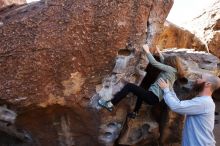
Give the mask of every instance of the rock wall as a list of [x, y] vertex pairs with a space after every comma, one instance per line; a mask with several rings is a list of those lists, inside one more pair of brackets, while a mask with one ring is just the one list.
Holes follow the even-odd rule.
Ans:
[[0, 9], [6, 7], [6, 6], [15, 4], [16, 5], [20, 5], [26, 3], [26, 0], [0, 0]]
[[193, 48], [197, 50], [206, 51], [206, 47], [205, 44], [191, 32], [183, 28], [177, 26], [168, 21], [167, 20], [164, 24], [164, 26], [163, 30], [160, 35], [157, 44], [162, 48]]
[[185, 27], [192, 32], [194, 32], [197, 37], [204, 43], [209, 51], [215, 55], [219, 57], [220, 57], [220, 53], [219, 49], [220, 43], [220, 32], [219, 34], [220, 26], [220, 2], [219, 0], [215, 0], [212, 5], [203, 11], [203, 13], [185, 24]]
[[83, 106], [88, 102], [90, 98], [95, 92], [95, 86], [101, 83], [103, 78], [111, 73], [115, 62], [114, 60], [120, 50], [126, 49], [129, 46], [139, 48], [143, 43], [146, 37], [145, 32], [150, 11], [153, 1], [145, 1], [141, 0], [135, 1], [72, 1], [55, 1], [39, 2], [35, 4], [26, 6], [20, 9], [16, 9], [9, 13], [1, 15], [1, 21], [5, 24], [0, 28], [1, 41], [0, 39], [1, 46], [0, 50], [1, 58], [1, 73], [0, 80], [1, 84], [0, 91], [2, 99], [14, 104], [23, 106], [34, 105], [46, 107], [45, 106], [58, 103], [62, 105], [71, 104], [79, 104]]
[[[170, 145], [180, 146], [181, 134], [184, 119], [185, 118], [169, 110], [163, 101], [154, 107], [144, 104], [142, 106], [139, 116], [135, 119], [130, 119], [126, 118], [127, 112], [132, 110], [135, 102], [135, 96], [130, 95], [125, 100], [115, 107], [111, 113], [104, 109], [98, 111], [93, 108], [71, 107], [56, 105], [47, 106], [46, 108], [32, 107], [28, 107], [19, 111], [16, 123], [16, 126], [23, 129], [23, 133], [30, 133], [34, 141], [30, 145], [55, 145], [59, 146], [62, 145], [69, 146], [73, 145], [80, 146], [92, 145], [97, 146], [111, 145], [116, 144], [137, 146], [152, 145], [157, 145], [157, 143], [166, 146], [172, 146]], [[219, 69], [220, 60], [216, 57], [210, 54], [203, 52], [197, 52], [187, 49], [183, 50], [164, 50], [164, 56], [175, 55], [180, 56], [187, 71], [188, 84], [183, 84], [177, 81], [174, 86], [179, 98], [183, 99], [190, 98], [189, 93], [192, 93], [191, 87], [198, 75], [204, 72], [220, 75], [220, 67]], [[149, 85], [153, 82], [159, 71], [149, 65], [146, 70], [148, 73], [141, 84], [142, 87], [147, 89]], [[13, 144], [16, 146], [20, 146], [21, 143], [4, 135], [5, 136], [0, 136], [0, 141], [3, 137], [9, 144]], [[31, 143], [21, 144], [29, 146]]]
[[[36, 145], [47, 145], [53, 143], [53, 145], [87, 145], [85, 139], [77, 142], [78, 135], [88, 135], [87, 140], [92, 139], [91, 145], [113, 145], [118, 137], [123, 125], [126, 121], [126, 115], [129, 105], [115, 116], [104, 111], [91, 110], [86, 110], [89, 116], [80, 116], [82, 111], [87, 107], [90, 102], [101, 90], [102, 86], [117, 82], [121, 88], [125, 80], [139, 84], [146, 73], [144, 70], [147, 65], [147, 61], [142, 52], [141, 47], [146, 40], [146, 29], [152, 41], [156, 38], [158, 32], [157, 27], [162, 27], [164, 21], [172, 5], [173, 1], [155, 0], [122, 0], [118, 1], [114, 0], [80, 0], [76, 1], [68, 0], [47, 0], [16, 8], [2, 12], [0, 18], [2, 23], [0, 27], [0, 92], [1, 102], [9, 105], [12, 109], [17, 110], [18, 116], [17, 123], [18, 127], [28, 130], [32, 135]], [[76, 116], [72, 116], [64, 110], [60, 110], [62, 114], [52, 107], [56, 106], [69, 107], [72, 112], [76, 111]], [[92, 115], [98, 114], [100, 118], [95, 118], [95, 121], [100, 121], [94, 131], [89, 127], [93, 126], [93, 122], [89, 123]], [[83, 126], [79, 133], [75, 131], [77, 126]], [[113, 121], [117, 116], [121, 122], [119, 124]], [[97, 133], [96, 137], [92, 136], [93, 132]], [[45, 127], [47, 124], [55, 126], [49, 127]], [[91, 132], [85, 134], [86, 129]], [[53, 141], [59, 138], [59, 142]], [[41, 133], [45, 133], [42, 138]], [[106, 128], [112, 131], [106, 131]], [[32, 114], [28, 114], [30, 110]]]
[[[182, 127], [184, 118], [169, 111], [166, 106], [162, 103], [154, 108], [145, 105], [142, 111], [141, 117], [135, 120], [130, 120], [126, 118], [127, 113], [131, 111], [135, 98], [131, 95], [117, 106], [112, 113], [100, 108], [97, 104], [98, 98], [106, 98], [110, 99], [115, 93], [123, 87], [126, 82], [131, 82], [146, 88], [145, 82], [149, 74], [152, 81], [156, 74], [150, 69], [144, 70], [149, 65], [141, 47], [146, 42], [150, 45], [153, 51], [158, 40], [159, 34], [162, 30], [165, 19], [173, 3], [172, 0], [64, 0], [47, 0], [4, 11], [0, 15], [0, 20], [2, 23], [0, 27], [0, 104], [9, 104], [9, 108], [17, 111], [17, 120], [14, 126], [19, 127], [22, 131], [24, 137], [32, 138], [31, 145], [78, 146], [111, 146], [120, 144], [129, 145], [139, 145], [154, 144], [159, 143], [168, 145], [180, 141]], [[2, 131], [0, 135], [5, 135], [4, 140], [0, 139], [0, 143], [11, 144], [18, 146], [30, 145], [29, 141], [20, 141], [7, 132], [8, 136]], [[218, 74], [218, 67], [219, 60], [214, 58], [214, 66], [205, 70], [217, 70], [214, 74]], [[193, 64], [194, 57], [187, 59]], [[190, 83], [182, 89], [189, 89]], [[207, 54], [208, 58], [213, 58], [212, 54]], [[208, 60], [203, 64], [210, 66]], [[197, 62], [203, 62], [199, 58]], [[183, 96], [188, 90], [181, 94]]]
[[169, 12], [172, 6], [172, 1], [168, 0], [165, 0], [161, 1], [154, 1], [155, 4], [153, 6], [152, 4], [150, 16], [148, 21], [147, 26], [146, 33], [147, 31], [146, 44], [147, 42], [152, 50], [150, 51], [154, 51], [153, 48], [155, 48], [155, 44], [156, 45], [159, 38], [158, 38], [163, 29], [164, 25], [163, 25], [166, 19], [167, 15]]

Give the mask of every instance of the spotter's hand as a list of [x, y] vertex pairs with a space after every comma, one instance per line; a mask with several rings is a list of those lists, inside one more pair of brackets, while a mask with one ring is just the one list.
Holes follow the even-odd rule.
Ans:
[[169, 84], [167, 79], [167, 81], [164, 81], [161, 77], [158, 81], [158, 85], [159, 85], [161, 89], [169, 88]]

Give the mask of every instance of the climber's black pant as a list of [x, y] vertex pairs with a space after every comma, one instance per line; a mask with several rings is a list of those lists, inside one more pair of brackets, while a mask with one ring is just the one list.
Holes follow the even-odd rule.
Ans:
[[137, 96], [136, 104], [134, 110], [134, 112], [138, 112], [141, 107], [143, 101], [150, 105], [154, 105], [158, 103], [159, 103], [159, 98], [151, 91], [147, 91], [144, 89], [134, 84], [129, 83], [123, 87], [122, 90], [115, 94], [113, 99], [111, 101], [113, 105], [115, 105], [119, 102], [125, 97], [126, 97], [127, 94], [131, 92], [132, 93]]

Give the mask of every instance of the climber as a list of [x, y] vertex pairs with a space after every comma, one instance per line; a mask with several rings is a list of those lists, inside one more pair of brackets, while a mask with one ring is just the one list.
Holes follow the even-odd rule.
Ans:
[[220, 87], [220, 79], [217, 77], [213, 75], [207, 74], [201, 74], [203, 75], [199, 78], [198, 78], [194, 86], [194, 91], [196, 90], [198, 94], [197, 96], [190, 100], [186, 100], [180, 101], [177, 97], [175, 93], [169, 89], [170, 84], [162, 79], [159, 79], [158, 84], [163, 91], [164, 95], [163, 95], [165, 102], [170, 108], [172, 110], [177, 113], [186, 115], [185, 125], [184, 125], [182, 142], [182, 146], [215, 146], [215, 142], [213, 132], [214, 127], [215, 105], [211, 96], [214, 91]]
[[161, 72], [158, 76], [157, 80], [151, 85], [148, 91], [134, 84], [130, 83], [128, 83], [117, 93], [114, 96], [110, 101], [106, 101], [102, 99], [99, 100], [98, 103], [101, 106], [109, 110], [110, 111], [112, 111], [113, 107], [113, 105], [115, 105], [123, 99], [130, 92], [137, 96], [136, 104], [134, 109], [133, 112], [128, 114], [129, 119], [130, 118], [135, 118], [138, 114], [140, 108], [143, 101], [150, 105], [154, 105], [158, 103], [162, 100], [163, 96], [162, 95], [162, 91], [158, 85], [157, 82], [158, 78], [162, 78], [169, 81], [170, 85], [170, 89], [172, 90], [173, 85], [176, 79], [184, 77], [185, 74], [182, 68], [182, 65], [179, 57], [175, 56], [171, 56], [167, 57], [164, 59], [158, 47], [157, 46], [157, 51], [160, 56], [160, 60], [164, 63], [157, 62], [152, 55], [149, 50], [149, 48], [147, 44], [146, 43], [143, 47], [147, 55], [150, 64], [151, 64], [155, 67], [161, 70]]

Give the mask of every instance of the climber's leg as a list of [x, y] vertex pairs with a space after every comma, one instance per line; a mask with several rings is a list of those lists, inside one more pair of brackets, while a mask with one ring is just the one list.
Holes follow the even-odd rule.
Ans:
[[154, 105], [158, 103], [159, 103], [159, 98], [151, 91], [145, 91], [144, 95], [143, 93], [142, 96], [138, 96], [136, 102], [135, 109], [134, 107], [134, 112], [137, 112], [138, 113], [140, 108], [141, 108], [142, 103], [143, 101], [150, 105]]
[[98, 104], [103, 107], [110, 111], [112, 111], [113, 104], [114, 105], [115, 105], [120, 102], [123, 98], [125, 98], [127, 94], [131, 92], [132, 93], [137, 96], [139, 96], [143, 93], [146, 92], [144, 89], [134, 84], [130, 83], [129, 83], [125, 85], [119, 92], [114, 95], [113, 99], [108, 102], [107, 101], [103, 101], [101, 98], [98, 102]]
[[146, 91], [146, 90], [134, 84], [130, 83], [126, 84], [122, 89], [122, 90], [115, 94], [114, 97], [111, 101], [112, 104], [115, 105], [120, 102], [123, 98], [125, 98], [128, 93], [132, 93], [137, 96], [142, 96], [142, 93], [143, 95]]
[[130, 118], [135, 118], [137, 116], [143, 102], [143, 101], [150, 105], [154, 105], [158, 103], [159, 103], [159, 98], [151, 91], [144, 91], [146, 92], [141, 95], [143, 96], [137, 96], [137, 98], [136, 102], [135, 107], [132, 113], [129, 113], [128, 116]]

